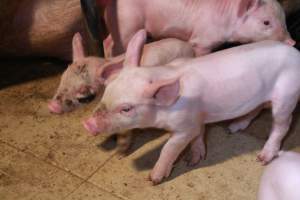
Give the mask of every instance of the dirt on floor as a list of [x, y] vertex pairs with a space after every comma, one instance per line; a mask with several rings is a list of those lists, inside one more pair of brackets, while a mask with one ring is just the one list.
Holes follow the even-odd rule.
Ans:
[[[88, 135], [81, 125], [81, 120], [90, 115], [97, 102], [93, 103], [74, 112], [60, 116], [51, 114], [47, 111], [47, 102], [52, 96], [59, 82], [60, 76], [66, 64], [58, 61], [46, 59], [1, 61], [0, 86], [0, 200], [39, 200], [57, 199], [112, 200], [125, 199], [138, 200], [142, 199], [191, 200], [255, 200], [260, 177], [264, 168], [256, 160], [256, 155], [262, 147], [268, 136], [271, 123], [270, 111], [263, 112], [247, 130], [236, 134], [229, 134], [226, 128], [227, 122], [209, 125], [206, 132], [208, 153], [206, 161], [201, 161], [196, 167], [188, 167], [182, 158], [177, 162], [170, 177], [161, 184], [153, 187], [147, 178], [151, 169], [158, 158], [159, 152], [169, 135], [163, 131], [151, 130], [138, 131], [135, 135], [134, 145], [127, 156], [122, 156], [115, 152], [115, 139], [103, 136], [93, 137]], [[295, 112], [292, 129], [283, 146], [285, 150], [300, 151], [300, 107]]]

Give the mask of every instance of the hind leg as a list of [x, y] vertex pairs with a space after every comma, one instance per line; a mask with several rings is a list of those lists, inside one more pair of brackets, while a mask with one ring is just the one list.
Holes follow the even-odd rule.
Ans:
[[230, 124], [228, 128], [231, 133], [235, 133], [242, 130], [246, 129], [249, 126], [253, 119], [257, 117], [258, 115], [265, 107], [263, 104], [262, 106], [260, 106], [248, 114], [234, 121]]
[[201, 130], [200, 135], [199, 135], [191, 142], [190, 151], [188, 156], [186, 160], [188, 165], [189, 166], [193, 166], [199, 163], [200, 160], [204, 160], [206, 156], [206, 146], [204, 140], [205, 126], [203, 123], [202, 126]]
[[283, 139], [287, 133], [289, 129], [292, 119], [292, 113], [295, 108], [298, 101], [298, 95], [294, 94], [295, 95], [286, 95], [279, 98], [277, 96], [276, 98], [272, 103], [272, 112], [273, 120], [272, 129], [269, 137], [262, 150], [258, 155], [258, 160], [262, 162], [264, 165], [270, 162], [274, 157], [278, 156], [278, 153]]

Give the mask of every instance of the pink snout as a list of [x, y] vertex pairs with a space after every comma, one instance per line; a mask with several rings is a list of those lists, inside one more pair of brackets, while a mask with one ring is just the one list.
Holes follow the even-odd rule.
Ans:
[[55, 100], [51, 100], [48, 104], [48, 109], [49, 107], [50, 112], [57, 114], [59, 114], [63, 113], [62, 107], [60, 103], [59, 102]]
[[284, 41], [284, 42], [289, 45], [292, 46], [294, 46], [296, 44], [296, 40], [295, 42], [293, 39], [289, 38]]
[[85, 128], [87, 130], [93, 135], [95, 136], [104, 131], [106, 126], [104, 122], [99, 123], [97, 122], [97, 118], [93, 117], [92, 117], [88, 119], [83, 122], [83, 125]]

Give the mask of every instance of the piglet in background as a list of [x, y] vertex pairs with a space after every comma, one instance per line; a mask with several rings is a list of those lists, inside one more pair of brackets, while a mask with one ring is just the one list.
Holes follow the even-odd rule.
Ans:
[[245, 121], [251, 122], [263, 107], [272, 107], [273, 122], [270, 136], [257, 158], [265, 165], [276, 157], [280, 148], [282, 140], [288, 131], [292, 118], [292, 113], [298, 101], [300, 93], [300, 53], [294, 48], [283, 43], [275, 41], [267, 41], [235, 47], [198, 58], [182, 59], [176, 60], [166, 65], [148, 68], [140, 67], [141, 50], [146, 40], [146, 30], [140, 30], [132, 39], [128, 46], [126, 54], [124, 68], [120, 73], [106, 88], [102, 98], [92, 117], [84, 121], [85, 128], [94, 135], [101, 133], [112, 134], [118, 132], [122, 133], [130, 129], [155, 127], [165, 129], [172, 133], [170, 138], [164, 146], [156, 163], [149, 177], [154, 184], [160, 183], [162, 179], [170, 175], [174, 163], [178, 156], [187, 145], [191, 143], [191, 165], [196, 164], [206, 153], [203, 137], [205, 124], [212, 123], [244, 116], [249, 113], [242, 121], [235, 122], [237, 127]]
[[278, 158], [274, 159], [265, 169], [262, 176], [259, 189], [258, 196], [258, 200], [300, 200], [300, 154], [293, 152], [283, 152], [281, 151]]
[[290, 45], [294, 45], [295, 41], [291, 38], [286, 26], [285, 15], [284, 11], [280, 4], [275, 0], [191, 0], [134, 0], [118, 1], [112, 0], [110, 1], [104, 1], [107, 5], [105, 19], [106, 17], [106, 23], [114, 41], [113, 55], [119, 55], [125, 51], [129, 41], [132, 37], [139, 29], [144, 28], [151, 37], [157, 40], [163, 38], [172, 37], [187, 41], [192, 44], [197, 56], [208, 54], [215, 48], [225, 42], [233, 42], [248, 43], [266, 40], [276, 40], [284, 42]]

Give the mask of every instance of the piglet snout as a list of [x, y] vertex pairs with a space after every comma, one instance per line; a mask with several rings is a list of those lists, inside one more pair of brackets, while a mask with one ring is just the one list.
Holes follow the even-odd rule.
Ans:
[[284, 42], [289, 45], [292, 46], [294, 46], [296, 44], [296, 40], [295, 42], [293, 39], [289, 38], [284, 41]]
[[101, 123], [102, 124], [98, 124], [97, 119], [94, 117], [92, 117], [88, 119], [83, 122], [83, 125], [85, 128], [87, 130], [93, 135], [95, 136], [99, 134], [101, 132], [102, 132], [105, 127], [105, 125]]
[[48, 103], [48, 107], [50, 111], [51, 112], [57, 114], [62, 114], [63, 111], [62, 108], [61, 104], [57, 101], [56, 100], [52, 100]]

